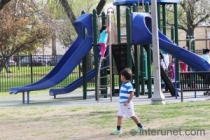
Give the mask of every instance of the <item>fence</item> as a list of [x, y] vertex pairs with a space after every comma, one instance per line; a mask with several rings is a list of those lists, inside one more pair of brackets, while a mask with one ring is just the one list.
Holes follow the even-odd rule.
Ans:
[[[10, 59], [8, 63], [11, 73], [6, 72], [4, 68], [0, 73], [0, 92], [5, 92], [9, 91], [9, 89], [13, 87], [24, 86], [35, 82], [39, 80], [48, 74], [54, 67], [60, 59], [61, 59], [62, 55], [58, 55], [54, 56], [50, 55], [27, 55], [23, 56], [15, 56], [11, 59]], [[61, 88], [66, 86], [81, 77], [82, 77], [82, 63], [76, 66], [76, 67], [69, 76], [60, 83], [50, 88]], [[90, 56], [87, 66], [87, 69], [90, 70], [94, 68], [93, 63], [93, 56]], [[95, 79], [92, 79], [88, 84], [87, 83], [88, 87], [94, 87], [95, 85]], [[119, 81], [118, 82], [119, 77], [115, 75], [115, 85], [118, 85]]]
[[203, 54], [203, 50], [195, 50], [195, 53], [199, 55], [202, 55]]
[[183, 103], [183, 91], [209, 91], [210, 89], [210, 72], [181, 72], [180, 75], [181, 92], [181, 100]]
[[[42, 78], [50, 72], [54, 67], [63, 55], [51, 56], [53, 55], [26, 55], [24, 56], [15, 56], [11, 59], [10, 59], [8, 63], [11, 73], [7, 73], [4, 68], [0, 73], [0, 92], [5, 92], [9, 91], [10, 88], [15, 87], [27, 85], [31, 83], [35, 82]], [[82, 76], [82, 63], [80, 63], [66, 79], [57, 85], [52, 88], [60, 88], [66, 86]], [[93, 60], [91, 55], [91, 58], [87, 58], [90, 60], [87, 66], [89, 70], [93, 69]], [[94, 87], [94, 79], [89, 82], [88, 83], [88, 87]], [[118, 86], [119, 82], [119, 77], [115, 75], [115, 85]], [[196, 53], [201, 54], [203, 50], [196, 50]], [[153, 74], [153, 70], [152, 68], [152, 72]]]
[[[19, 56], [13, 57], [14, 61], [11, 59], [8, 63], [11, 73], [6, 72], [4, 68], [0, 73], [0, 92], [8, 91], [11, 87], [15, 87], [27, 85], [31, 83], [35, 82], [42, 78], [50, 72], [54, 67], [63, 55], [52, 56], [42, 55], [28, 55], [26, 56]], [[81, 70], [82, 64], [81, 62], [66, 79], [54, 87], [54, 88], [58, 88], [63, 87], [71, 83], [83, 75]], [[88, 83], [88, 87], [94, 86], [94, 78], [92, 81]], [[90, 64], [89, 68], [94, 66]]]

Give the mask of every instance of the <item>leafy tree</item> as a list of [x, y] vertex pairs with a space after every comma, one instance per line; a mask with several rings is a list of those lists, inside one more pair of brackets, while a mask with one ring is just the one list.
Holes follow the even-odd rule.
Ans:
[[[8, 3], [0, 12], [0, 72], [2, 71], [3, 67], [5, 67], [7, 72], [11, 72], [7, 66], [8, 59], [13, 55], [19, 52], [32, 52], [35, 50], [36, 46], [38, 46], [42, 43], [43, 39], [44, 39], [48, 38], [51, 34], [51, 29], [49, 24], [46, 24], [47, 18], [41, 18], [37, 15], [37, 11], [35, 11], [33, 3], [28, 3], [28, 1], [22, 1], [17, 4], [18, 3], [12, 2]], [[18, 9], [14, 10], [16, 6], [17, 8]]]

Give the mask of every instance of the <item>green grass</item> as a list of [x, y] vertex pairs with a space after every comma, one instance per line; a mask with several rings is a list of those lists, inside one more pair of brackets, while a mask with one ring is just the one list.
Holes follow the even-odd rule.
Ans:
[[[135, 106], [135, 110], [140, 118], [141, 121], [144, 122], [151, 123], [155, 121], [156, 120], [162, 121], [167, 120], [173, 120], [167, 123], [174, 123], [172, 127], [171, 125], [166, 126], [162, 126], [162, 128], [171, 128], [171, 127], [175, 128], [179, 128], [181, 124], [176, 124], [178, 120], [182, 120], [183, 122], [181, 125], [182, 128], [188, 128], [195, 129], [197, 128], [210, 130], [210, 123], [209, 118], [210, 120], [210, 113], [206, 110], [209, 110], [210, 102], [195, 102], [191, 103], [187, 102], [189, 103], [170, 104], [166, 105], [151, 105]], [[103, 123], [106, 122], [112, 118], [112, 117], [116, 117], [115, 113], [117, 113], [111, 109], [107, 107], [108, 108], [102, 109], [99, 110], [101, 111], [91, 111], [89, 115], [92, 116], [99, 116], [100, 119], [92, 120], [92, 124], [96, 124], [102, 126], [106, 125]], [[129, 120], [128, 122], [124, 122], [129, 124], [130, 122]]]
[[[109, 132], [113, 130], [116, 126], [116, 120], [117, 106], [95, 106], [57, 107], [41, 107], [28, 107], [0, 108], [0, 128], [2, 133], [1, 138], [4, 139], [11, 139], [20, 138], [24, 133], [24, 139], [28, 139], [32, 136], [36, 135], [36, 139], [72, 139], [76, 137], [78, 139], [94, 138], [96, 136], [100, 139], [118, 139], [117, 137], [109, 137]], [[209, 100], [204, 102], [188, 102], [175, 104], [159, 105], [141, 105], [135, 106], [135, 111], [137, 115], [142, 123], [147, 129], [166, 130], [177, 130], [181, 128], [182, 131], [190, 129], [191, 130], [205, 130], [206, 132], [210, 131], [210, 114], [209, 109], [210, 104]], [[119, 139], [128, 139], [132, 138], [128, 132], [137, 126], [134, 123], [131, 119], [123, 119], [123, 123], [122, 128], [124, 133]], [[191, 139], [190, 137], [186, 137], [186, 139]], [[155, 136], [152, 138], [155, 139]]]

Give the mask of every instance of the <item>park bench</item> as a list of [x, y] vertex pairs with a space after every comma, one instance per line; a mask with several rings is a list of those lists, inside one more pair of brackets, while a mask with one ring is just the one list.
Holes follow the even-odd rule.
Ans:
[[181, 92], [181, 102], [183, 102], [183, 91], [195, 91], [195, 99], [196, 97], [196, 91], [210, 91], [210, 72], [181, 72], [180, 75], [180, 84], [181, 90], [180, 88]]

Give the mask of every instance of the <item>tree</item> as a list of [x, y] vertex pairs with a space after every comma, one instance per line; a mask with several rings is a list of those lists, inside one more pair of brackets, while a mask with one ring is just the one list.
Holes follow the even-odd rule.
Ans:
[[100, 16], [100, 14], [104, 7], [107, 1], [108, 0], [100, 0], [96, 8], [98, 16], [99, 14]]
[[[42, 18], [37, 15], [37, 11], [34, 11], [34, 4], [32, 3], [27, 3], [27, 1], [22, 1], [18, 3], [18, 4], [14, 2], [11, 2], [4, 7], [0, 12], [0, 72], [2, 71], [3, 67], [5, 67], [7, 72], [11, 72], [10, 71], [7, 66], [8, 59], [13, 55], [19, 52], [33, 52], [37, 46], [39, 46], [42, 42], [42, 40], [48, 38], [51, 34], [51, 29], [49, 24], [46, 24], [46, 20], [47, 18], [42, 17]], [[16, 5], [19, 9], [13, 10]]]
[[[187, 34], [188, 35], [194, 35], [194, 29], [202, 22], [209, 18], [210, 11], [210, 7], [208, 5], [210, 4], [209, 0], [182, 0], [180, 4], [179, 5], [178, 10], [179, 10], [178, 14], [179, 20], [179, 29], [184, 30]], [[168, 18], [168, 22], [171, 26], [174, 23], [172, 19], [173, 15], [173, 12], [171, 7], [169, 7], [168, 10], [169, 11]]]
[[0, 0], [0, 10], [8, 3], [12, 0]]
[[[79, 0], [75, 1], [75, 0], [57, 0], [53, 1], [47, 1], [45, 5], [46, 5], [45, 10], [46, 13], [51, 15], [52, 18], [54, 23], [57, 25], [55, 29], [54, 27], [54, 34], [56, 34], [56, 38], [66, 46], [64, 47], [69, 47], [70, 44], [74, 41], [77, 36], [74, 26], [72, 26], [77, 17], [81, 15], [81, 9], [85, 10], [87, 12], [91, 12], [94, 7], [96, 6], [97, 2], [97, 0], [91, 0], [87, 1]], [[52, 49], [53, 51], [51, 52], [56, 52], [55, 35], [53, 39], [52, 37], [52, 44], [53, 42]], [[70, 19], [70, 23], [69, 21]]]
[[[71, 5], [70, 6], [67, 0], [60, 0], [60, 1], [62, 5], [65, 10], [66, 13], [72, 24], [73, 26], [73, 24], [76, 19], [76, 17], [73, 11], [73, 9]], [[104, 7], [107, 1], [108, 0], [100, 0], [96, 8], [97, 9], [97, 13], [99, 16]], [[92, 8], [93, 8], [93, 7], [96, 2], [96, 0], [90, 0], [88, 1], [81, 1], [82, 3], [87, 2], [90, 6], [88, 7]], [[78, 8], [81, 9], [81, 5], [80, 4]], [[88, 9], [87, 13], [89, 11]], [[73, 3], [72, 4], [73, 6]]]
[[[98, 7], [96, 7], [97, 1], [98, 0], [87, 0], [89, 1], [77, 0], [76, 2], [70, 1], [69, 2], [66, 0], [59, 0], [62, 6], [66, 13], [66, 14], [72, 25], [74, 25], [74, 21], [76, 20], [76, 16], [77, 18], [81, 13], [81, 9], [85, 10], [87, 13], [92, 12], [92, 8], [93, 10], [95, 6], [96, 8], [97, 10], [97, 14], [99, 15], [103, 9], [107, 1], [108, 0], [100, 0], [97, 6]], [[86, 61], [88, 61], [88, 65], [87, 69], [89, 70], [92, 69], [92, 61], [91, 57], [92, 59], [91, 50], [87, 55], [88, 60]], [[69, 38], [72, 35], [68, 36], [69, 35], [65, 36]]]

